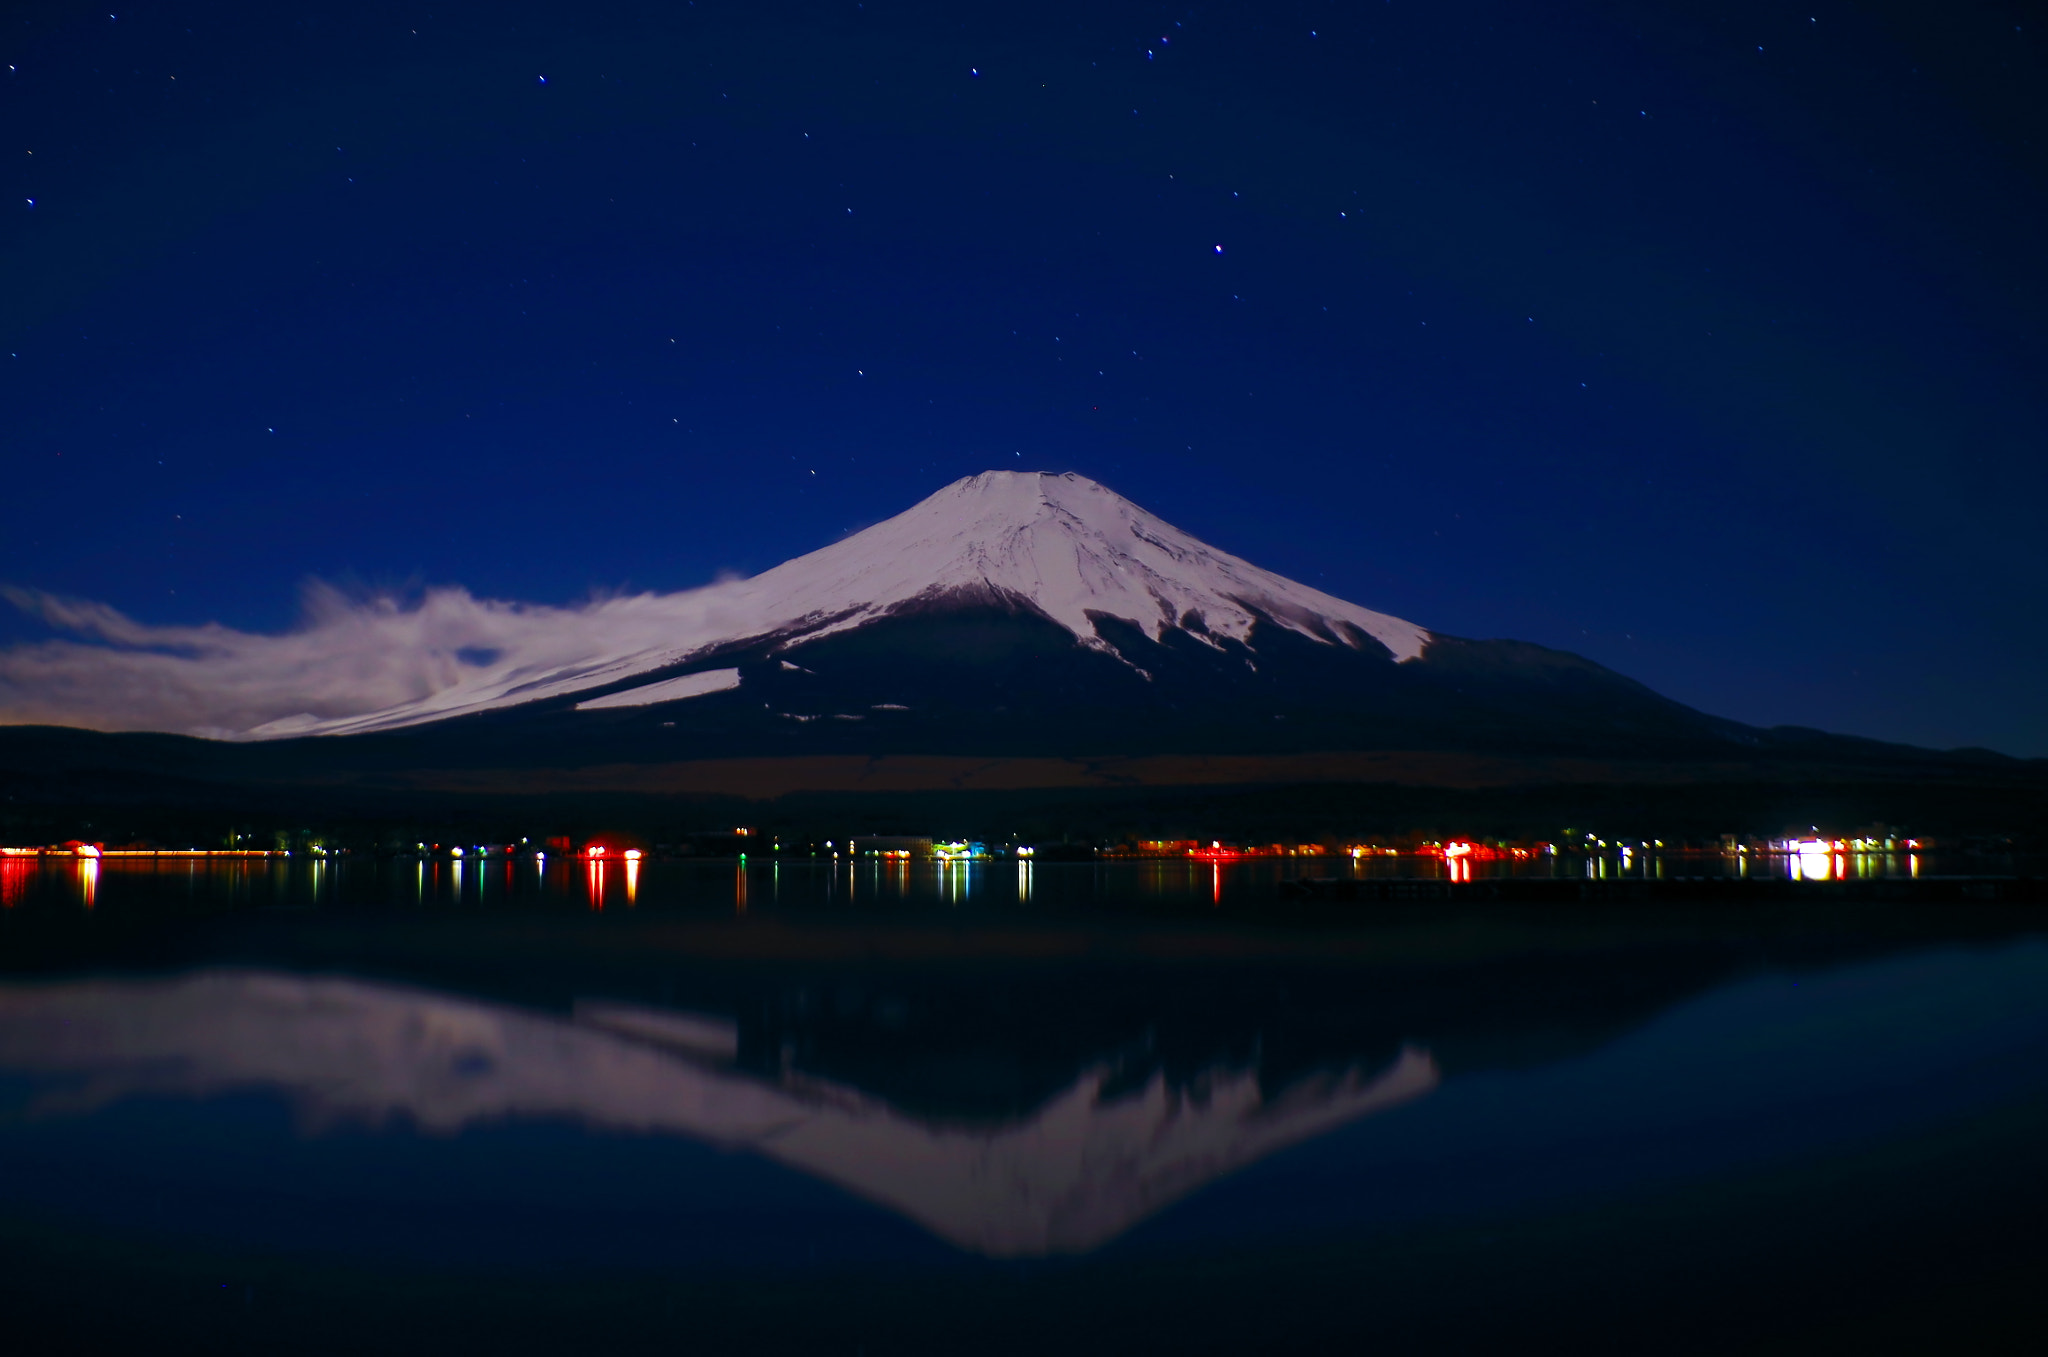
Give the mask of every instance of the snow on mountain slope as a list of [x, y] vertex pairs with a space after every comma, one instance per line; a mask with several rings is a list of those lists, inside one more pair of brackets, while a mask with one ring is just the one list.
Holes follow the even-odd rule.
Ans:
[[620, 598], [579, 610], [498, 608], [495, 626], [469, 646], [499, 651], [489, 662], [464, 668], [416, 699], [360, 715], [284, 717], [245, 731], [242, 738], [351, 733], [398, 727], [592, 689], [747, 641], [772, 640], [780, 647], [845, 630], [919, 604], [959, 597], [1016, 604], [1035, 610], [1066, 628], [1083, 644], [1115, 652], [1097, 633], [1090, 613], [1122, 618], [1155, 638], [1199, 616], [1198, 635], [1244, 640], [1260, 616], [1324, 643], [1358, 644], [1351, 630], [1374, 639], [1402, 661], [1418, 658], [1430, 634], [1416, 625], [1345, 602], [1205, 545], [1092, 480], [1077, 476], [993, 471], [957, 481], [892, 519], [750, 578], [681, 593]]
[[646, 684], [577, 703], [576, 710], [593, 710], [648, 705], [679, 700], [737, 688], [741, 681], [740, 671], [734, 667], [691, 673], [677, 678]]

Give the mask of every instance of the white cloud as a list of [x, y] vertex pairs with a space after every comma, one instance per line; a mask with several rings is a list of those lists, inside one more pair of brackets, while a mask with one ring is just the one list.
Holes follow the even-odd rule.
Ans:
[[676, 653], [676, 642], [713, 633], [727, 585], [675, 594], [612, 597], [561, 608], [478, 599], [462, 588], [434, 588], [412, 602], [388, 596], [354, 598], [317, 581], [306, 588], [300, 624], [284, 634], [252, 634], [216, 624], [159, 627], [139, 623], [109, 606], [8, 587], [0, 595], [69, 636], [0, 650], [0, 723], [47, 723], [107, 730], [166, 730], [222, 738], [265, 738], [308, 730], [369, 729], [457, 713], [487, 703], [585, 688], [655, 666]]

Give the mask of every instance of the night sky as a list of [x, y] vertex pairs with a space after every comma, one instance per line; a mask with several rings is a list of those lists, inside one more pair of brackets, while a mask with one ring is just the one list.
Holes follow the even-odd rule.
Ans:
[[[568, 604], [598, 591], [684, 588], [764, 568], [895, 513], [954, 478], [991, 467], [1083, 472], [1223, 549], [1348, 599], [1457, 635], [1520, 638], [1580, 652], [1690, 704], [1741, 720], [2048, 756], [2048, 391], [2048, 50], [2025, 5], [1777, 4], [922, 5], [909, 3], [345, 4], [13, 4], [0, 17], [0, 584], [108, 604], [146, 625], [290, 629], [315, 579], [364, 597], [458, 584], [481, 596]], [[26, 612], [0, 607], [0, 644], [55, 635]]]

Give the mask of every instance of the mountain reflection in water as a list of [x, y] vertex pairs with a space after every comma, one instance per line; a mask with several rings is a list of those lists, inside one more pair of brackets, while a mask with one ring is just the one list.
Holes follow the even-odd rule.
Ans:
[[2048, 1327], [2040, 1221], [2048, 1209], [2048, 915], [2030, 904], [1708, 900], [1682, 905], [1277, 904], [1273, 868], [1243, 863], [1200, 878], [1137, 864], [1039, 866], [1029, 901], [990, 889], [953, 901], [933, 874], [896, 895], [829, 891], [835, 874], [763, 868], [737, 914], [733, 863], [659, 864], [593, 911], [577, 873], [422, 872], [418, 864], [139, 870], [105, 866], [89, 905], [72, 868], [17, 871], [0, 907], [0, 1296], [12, 1351], [388, 1354], [759, 1353], [1498, 1352], [2035, 1351]]
[[290, 1098], [311, 1130], [350, 1120], [376, 1126], [401, 1117], [434, 1134], [506, 1118], [569, 1119], [593, 1129], [688, 1136], [725, 1148], [753, 1151], [899, 1212], [962, 1248], [1001, 1258], [1080, 1253], [1099, 1247], [1174, 1200], [1277, 1151], [1430, 1092], [1440, 1078], [1430, 1053], [1407, 1045], [1382, 1069], [1353, 1066], [1305, 1075], [1268, 1097], [1254, 1071], [1218, 1064], [1175, 1087], [1160, 1072], [1136, 1087], [1113, 1088], [1114, 1069], [1094, 1066], [1026, 1118], [992, 1126], [954, 1125], [909, 1114], [857, 1088], [788, 1070], [773, 1080], [736, 1070], [737, 1030], [722, 1019], [618, 1004], [582, 1003], [573, 1020], [394, 984], [266, 971], [207, 970], [164, 980], [11, 985], [0, 989], [0, 1068], [55, 1081], [30, 1107], [40, 1118], [89, 1113], [123, 1098], [145, 1095], [203, 1098], [248, 1089], [275, 1089]]

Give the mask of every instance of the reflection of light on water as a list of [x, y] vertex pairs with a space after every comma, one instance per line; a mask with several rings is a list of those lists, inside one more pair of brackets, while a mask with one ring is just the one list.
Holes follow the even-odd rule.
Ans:
[[100, 868], [100, 864], [96, 857], [80, 858], [78, 869], [84, 905], [89, 909], [93, 908], [96, 902], [96, 892]]
[[746, 859], [741, 858], [735, 868], [735, 895], [736, 913], [745, 914], [748, 909], [748, 885]]
[[[128, 880], [148, 872], [166, 886], [194, 881], [193, 890], [229, 899], [328, 906], [365, 886], [403, 893], [406, 864], [412, 865], [416, 900], [492, 908], [531, 896], [573, 906], [578, 896], [592, 911], [610, 908], [608, 870], [618, 864], [623, 902], [637, 908], [639, 879], [652, 856], [633, 859], [621, 848], [593, 861], [586, 853], [555, 855], [554, 869], [530, 852], [451, 859], [444, 848], [416, 856], [265, 859], [123, 858], [109, 852], [97, 864], [121, 897]], [[1706, 875], [1695, 878], [1702, 853], [1637, 847], [1625, 862], [1618, 843], [1599, 852], [1561, 854], [1527, 872], [1479, 852], [1447, 859], [1437, 847], [1401, 860], [1330, 858], [1330, 873], [1359, 878], [1425, 876], [1462, 885], [1511, 873], [1607, 883], [1648, 879], [1713, 881], [1775, 879], [1834, 891], [1861, 881], [1923, 879], [1942, 862], [1902, 841], [1896, 848], [1857, 849], [1854, 842], [1812, 835], [1780, 839], [1751, 853], [1713, 854]], [[1032, 859], [1005, 855], [1006, 867], [987, 861], [863, 857], [857, 864], [842, 854], [812, 863], [790, 860], [790, 902], [850, 904], [909, 901], [944, 907], [981, 903], [992, 882], [1000, 905], [1037, 903], [1038, 884]], [[1203, 893], [1220, 909], [1223, 870], [1231, 869], [1240, 896], [1261, 898], [1276, 876], [1315, 868], [1249, 859], [1183, 857], [1048, 868], [1047, 887], [1061, 897], [1116, 892], [1198, 908]], [[34, 857], [0, 857], [0, 891], [9, 909], [43, 899], [83, 904], [85, 859], [68, 850]], [[718, 893], [717, 872], [735, 864], [729, 858], [663, 879], [662, 899]], [[752, 872], [766, 864], [778, 907], [782, 874], [780, 861], [749, 854], [743, 882], [737, 872], [731, 888], [738, 909], [751, 910]], [[1014, 881], [1014, 894], [1001, 888], [998, 876]], [[532, 877], [523, 873], [520, 858], [532, 863]]]
[[1819, 841], [1802, 841], [1796, 844], [1796, 854], [1789, 861], [1792, 877], [1796, 880], [1823, 881], [1831, 879], [1835, 874], [1835, 867], [1830, 844]]

